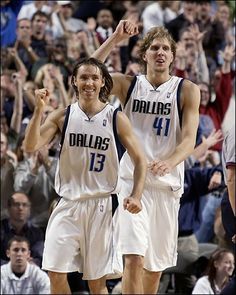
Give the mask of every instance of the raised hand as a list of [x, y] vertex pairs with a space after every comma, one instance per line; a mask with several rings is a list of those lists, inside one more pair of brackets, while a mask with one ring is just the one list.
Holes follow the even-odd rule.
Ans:
[[41, 88], [43, 89], [39, 89], [35, 90], [35, 100], [36, 98], [35, 106], [40, 109], [43, 109], [46, 104], [47, 104], [49, 96], [49, 91], [45, 88]]
[[208, 148], [212, 147], [213, 146], [217, 143], [223, 140], [224, 138], [222, 131], [220, 129], [216, 131], [215, 129], [213, 130], [212, 131], [207, 138], [203, 136], [202, 139], [202, 143], [203, 143], [207, 144]]
[[115, 31], [114, 33], [120, 37], [120, 41], [122, 41], [126, 39], [131, 37], [132, 36], [137, 35], [139, 33], [138, 29], [138, 25], [135, 24], [127, 20], [121, 20], [117, 26]]

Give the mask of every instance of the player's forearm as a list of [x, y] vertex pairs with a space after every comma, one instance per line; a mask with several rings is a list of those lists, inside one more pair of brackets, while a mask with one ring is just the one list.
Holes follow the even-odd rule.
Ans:
[[192, 154], [195, 158], [196, 159], [198, 160], [201, 156], [202, 157], [209, 148], [208, 144], [205, 142], [203, 142], [197, 146], [193, 151]]
[[142, 195], [143, 190], [146, 177], [147, 168], [147, 164], [145, 160], [140, 160], [138, 164], [135, 167], [134, 172], [134, 176], [133, 174], [134, 180], [133, 189], [131, 195], [131, 196], [140, 200]]
[[44, 110], [41, 110], [36, 107], [34, 111], [33, 115], [26, 129], [24, 143], [24, 147], [26, 152], [31, 152], [36, 151], [40, 140], [40, 128], [43, 111]]
[[171, 167], [174, 167], [185, 160], [186, 158], [192, 154], [194, 150], [195, 140], [194, 140], [191, 138], [187, 138], [180, 143], [176, 148], [174, 152], [167, 160]]

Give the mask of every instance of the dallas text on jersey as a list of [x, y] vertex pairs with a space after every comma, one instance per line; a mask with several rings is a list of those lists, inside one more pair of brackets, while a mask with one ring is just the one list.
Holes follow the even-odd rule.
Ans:
[[69, 136], [69, 145], [72, 146], [87, 147], [96, 149], [101, 150], [107, 150], [109, 146], [110, 138], [103, 138], [100, 136], [91, 135], [87, 134], [75, 133], [70, 133]]
[[169, 115], [171, 111], [171, 103], [155, 102], [157, 101], [152, 102], [150, 101], [140, 100], [134, 99], [133, 102], [132, 108], [132, 112], [136, 112], [148, 114], [167, 115]]

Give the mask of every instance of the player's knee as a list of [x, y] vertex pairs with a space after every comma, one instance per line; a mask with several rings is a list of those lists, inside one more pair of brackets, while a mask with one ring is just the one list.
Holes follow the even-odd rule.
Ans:
[[63, 284], [61, 283], [67, 282], [67, 274], [65, 273], [60, 273], [49, 271], [48, 270], [48, 275], [50, 279], [51, 283], [58, 284]]
[[125, 268], [132, 270], [137, 269], [143, 269], [143, 265], [144, 261], [142, 256], [138, 255], [125, 255]]
[[104, 279], [100, 279], [96, 280], [89, 280], [88, 283], [90, 291], [93, 294], [102, 294], [102, 290], [104, 293], [104, 289], [106, 289], [106, 280]]

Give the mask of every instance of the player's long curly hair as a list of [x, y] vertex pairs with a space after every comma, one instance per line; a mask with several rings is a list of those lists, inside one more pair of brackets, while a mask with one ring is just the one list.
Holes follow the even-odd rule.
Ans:
[[105, 84], [101, 89], [99, 94], [99, 98], [102, 102], [106, 102], [110, 99], [108, 99], [113, 86], [113, 82], [112, 78], [107, 69], [105, 65], [100, 61], [94, 58], [81, 58], [75, 66], [73, 70], [71, 80], [71, 84], [76, 93], [77, 98], [79, 98], [79, 95], [77, 87], [75, 84], [76, 76], [77, 78], [78, 69], [83, 65], [92, 65], [98, 68], [100, 68], [99, 69], [103, 79], [104, 77]]

